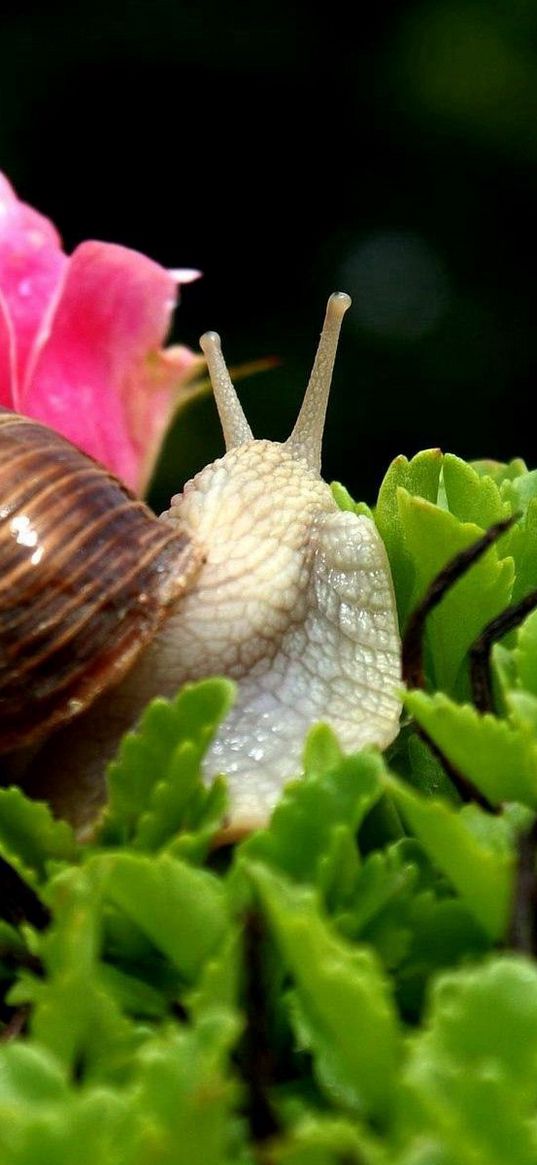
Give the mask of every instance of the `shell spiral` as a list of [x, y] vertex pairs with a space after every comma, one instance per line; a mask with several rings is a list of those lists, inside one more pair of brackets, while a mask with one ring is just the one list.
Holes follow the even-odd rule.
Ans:
[[34, 742], [87, 707], [103, 689], [120, 680], [166, 616], [171, 604], [182, 594], [199, 561], [186, 534], [159, 520], [112, 475], [49, 428], [24, 416], [0, 410], [0, 750], [4, 751]]

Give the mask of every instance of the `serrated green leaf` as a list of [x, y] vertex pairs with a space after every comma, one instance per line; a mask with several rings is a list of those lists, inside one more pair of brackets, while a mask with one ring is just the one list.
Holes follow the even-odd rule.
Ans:
[[512, 653], [503, 643], [498, 643], [493, 647], [491, 656], [492, 676], [496, 691], [496, 696], [501, 705], [502, 710], [506, 711], [506, 696], [510, 689], [515, 687], [517, 682], [517, 673]]
[[220, 881], [208, 871], [198, 870], [165, 853], [150, 857], [145, 855], [125, 852], [112, 856], [107, 860], [106, 885], [106, 898], [122, 911], [140, 930], [173, 964], [189, 983], [195, 980], [205, 960], [215, 951], [222, 940], [229, 922], [225, 890]]
[[18, 1042], [0, 1047], [0, 1160], [11, 1165], [71, 1165], [75, 1161], [84, 1165], [111, 1165], [116, 1158], [111, 1153], [109, 1117], [110, 1107], [115, 1108], [113, 1098], [100, 1093], [98, 1097], [81, 1096], [70, 1090], [60, 1064], [46, 1049]]
[[457, 805], [460, 799], [439, 758], [425, 741], [417, 734], [414, 724], [409, 720], [401, 730], [389, 757], [389, 766], [414, 787], [429, 796], [441, 796]]
[[501, 487], [504, 482], [509, 482], [522, 475], [524, 475], [528, 472], [526, 464], [522, 458], [514, 458], [509, 463], [504, 463], [491, 459], [476, 460], [469, 463], [478, 474], [490, 477]]
[[24, 953], [25, 949], [24, 943], [18, 930], [0, 918], [0, 957], [5, 956], [6, 953], [11, 954], [20, 955]]
[[242, 969], [241, 962], [243, 937], [241, 929], [236, 924], [226, 931], [223, 940], [215, 951], [204, 962], [194, 987], [187, 997], [187, 1004], [189, 1013], [195, 1021], [200, 1020], [213, 1011], [224, 1008], [234, 1013], [238, 1006], [239, 988]]
[[518, 678], [518, 685], [533, 695], [537, 697], [537, 611], [533, 611], [526, 619], [520, 628], [518, 634], [516, 647], [513, 652], [513, 656]]
[[201, 831], [205, 843], [216, 826], [215, 815], [223, 809], [222, 787], [218, 786], [216, 793], [204, 786], [200, 773], [201, 760], [217, 726], [231, 706], [235, 689], [230, 680], [211, 679], [184, 686], [174, 700], [155, 699], [147, 708], [136, 731], [127, 735], [122, 741], [117, 759], [108, 768], [109, 803], [98, 840], [103, 845], [132, 844], [137, 848], [154, 851], [183, 831], [189, 834]]
[[518, 726], [529, 739], [532, 744], [537, 744], [537, 612], [533, 611], [525, 620], [516, 633], [513, 646], [509, 649], [503, 644], [495, 644], [492, 655], [496, 685], [497, 701], [508, 715], [510, 721], [514, 726]]
[[74, 1165], [108, 1165], [140, 1165], [139, 1157], [125, 1155], [126, 1132], [141, 1122], [135, 1112], [126, 1112], [123, 1098], [115, 1092], [100, 1090], [70, 1094], [65, 1100], [52, 1103], [29, 1106], [22, 1101], [4, 1110], [0, 1097], [0, 1159], [11, 1165]]
[[537, 809], [537, 740], [528, 732], [490, 714], [480, 714], [473, 706], [456, 704], [441, 692], [430, 695], [420, 691], [406, 693], [405, 704], [407, 708], [453, 766], [481, 792], [491, 804], [500, 805], [506, 801], [518, 801]]
[[534, 744], [537, 737], [537, 697], [524, 690], [513, 689], [507, 693], [506, 702], [509, 714], [510, 722], [529, 733]]
[[439, 800], [427, 800], [393, 778], [388, 778], [391, 793], [403, 816], [429, 856], [447, 876], [486, 933], [493, 939], [499, 939], [505, 932], [512, 892], [514, 855], [509, 824], [499, 817], [486, 814], [475, 805], [469, 805], [457, 810]]
[[[515, 563], [516, 575], [511, 600], [513, 605], [537, 588], [537, 498], [532, 497], [529, 502], [521, 520], [514, 525], [504, 538], [503, 546], [505, 552], [511, 555]], [[513, 512], [520, 508], [516, 503], [516, 497], [513, 501]]]
[[141, 979], [128, 974], [110, 963], [101, 964], [98, 972], [101, 983], [111, 995], [122, 1011], [132, 1016], [153, 1019], [158, 1018], [162, 1019], [168, 1012], [168, 1001], [163, 993]]
[[61, 1066], [53, 1055], [45, 1049], [19, 1042], [14, 1042], [0, 1047], [0, 1096], [3, 1104], [21, 1102], [28, 1104], [43, 1102], [49, 1103], [67, 1096], [67, 1084]]
[[306, 888], [294, 885], [257, 863], [247, 863], [247, 872], [255, 886], [284, 961], [294, 982], [293, 1019], [299, 1039], [311, 1052], [317, 1077], [327, 1096], [338, 1105], [359, 1113], [384, 1114], [389, 1106], [399, 1049], [397, 1022], [387, 982], [373, 953], [365, 947], [352, 946], [339, 937], [322, 915], [313, 892]]
[[204, 860], [212, 838], [223, 818], [227, 804], [227, 796], [225, 782], [216, 778], [208, 789], [201, 782], [199, 749], [190, 741], [184, 741], [178, 745], [171, 755], [164, 779], [155, 784], [147, 811], [140, 815], [135, 835], [132, 841], [133, 848], [148, 852], [155, 852], [165, 845], [173, 852], [194, 861]]
[[404, 626], [409, 613], [414, 588], [415, 568], [412, 555], [408, 549], [401, 519], [397, 496], [398, 489], [402, 487], [412, 496], [419, 496], [436, 504], [443, 457], [440, 450], [433, 449], [419, 453], [410, 461], [404, 456], [397, 457], [390, 466], [380, 488], [374, 516], [389, 557], [395, 587], [400, 625]]
[[460, 1063], [477, 1064], [494, 1062], [510, 1077], [520, 1097], [533, 1107], [537, 1097], [537, 969], [531, 960], [522, 956], [505, 955], [492, 957], [479, 967], [442, 976], [433, 993], [428, 1033], [423, 1037], [430, 1051], [434, 1049]]
[[447, 1160], [467, 1165], [502, 1165], [507, 1160], [515, 1165], [532, 1165], [537, 1156], [537, 1123], [535, 1119], [537, 1047], [537, 974], [533, 965], [522, 957], [494, 958], [474, 969], [442, 976], [433, 992], [426, 1028], [411, 1040], [409, 1062], [403, 1071], [399, 1113], [399, 1133], [407, 1144], [427, 1141], [448, 1151]]
[[514, 1165], [534, 1165], [537, 1149], [536, 1126], [530, 1119], [521, 1120], [516, 1104], [512, 1104], [511, 1092], [500, 1081], [446, 1069], [431, 1088], [433, 1073], [424, 1066], [421, 1081], [416, 1070], [416, 1092], [420, 1084], [419, 1097], [413, 1104], [405, 1093], [409, 1119], [414, 1118], [415, 1130], [401, 1156], [394, 1159], [402, 1165], [502, 1165], [507, 1160]]
[[[32, 1036], [59, 1060], [67, 1073], [90, 1079], [109, 1079], [122, 1072], [137, 1041], [134, 1029], [122, 1015], [115, 1001], [99, 977], [101, 925], [102, 869], [94, 862], [85, 868], [66, 871], [55, 879], [49, 891], [49, 899], [54, 911], [54, 922], [42, 939], [40, 951], [46, 974], [44, 979], [27, 980], [25, 985], [31, 984], [31, 999], [34, 1005], [31, 1021]], [[24, 994], [21, 984], [13, 996], [22, 1002]]]
[[[385, 766], [379, 753], [366, 750], [359, 754], [343, 757], [330, 731], [322, 726], [313, 730], [306, 747], [305, 758], [306, 773], [301, 780], [288, 785], [267, 829], [256, 833], [241, 846], [241, 854], [248, 859], [262, 859], [273, 867], [300, 881], [308, 881], [324, 888], [326, 893], [335, 891], [336, 869], [345, 884], [354, 877], [357, 866], [355, 835], [366, 814], [382, 794], [381, 779]], [[343, 847], [347, 850], [347, 869], [342, 861]]]
[[[428, 619], [426, 636], [429, 652], [430, 679], [434, 687], [463, 698], [468, 694], [468, 677], [462, 667], [469, 649], [485, 625], [509, 604], [513, 584], [514, 566], [511, 558], [499, 559], [502, 543], [501, 538], [498, 546], [493, 546], [455, 583]], [[473, 524], [461, 524], [454, 515], [400, 489], [397, 496], [406, 545], [414, 566], [415, 578], [412, 607], [422, 598], [431, 582], [455, 554], [472, 544], [483, 531]]]
[[127, 1161], [133, 1165], [158, 1161], [158, 1165], [233, 1165], [236, 1133], [232, 1107], [237, 1098], [236, 1084], [230, 1070], [229, 1057], [240, 1028], [235, 1017], [222, 1009], [197, 1023], [194, 1028], [166, 1032], [159, 1038], [147, 1042], [139, 1052], [137, 1078], [132, 1095], [132, 1111], [144, 1120], [135, 1132], [132, 1155], [127, 1155]]
[[416, 1018], [420, 1015], [423, 1004], [437, 971], [478, 959], [490, 950], [492, 942], [479, 925], [463, 901], [450, 897], [440, 898], [430, 891], [424, 891], [415, 895], [409, 903], [408, 926], [410, 941], [404, 958], [397, 968], [397, 999], [405, 1015]]
[[74, 861], [77, 853], [77, 847], [72, 829], [67, 822], [55, 819], [46, 803], [30, 800], [17, 786], [0, 790], [0, 852], [31, 884], [40, 885], [46, 877], [48, 862]]
[[460, 458], [448, 453], [444, 455], [442, 469], [442, 480], [449, 511], [463, 523], [470, 522], [485, 530], [511, 513], [511, 507], [503, 501], [497, 483], [489, 475], [479, 475], [474, 468]]
[[348, 490], [339, 482], [333, 481], [330, 487], [335, 501], [339, 508], [344, 511], [349, 511], [358, 515], [362, 515], [374, 520], [371, 508], [364, 502], [355, 502]]
[[356, 1122], [351, 1122], [341, 1117], [333, 1117], [312, 1113], [299, 1122], [287, 1136], [271, 1143], [270, 1158], [274, 1165], [344, 1165], [384, 1165], [388, 1165], [388, 1159], [381, 1145], [371, 1133]]
[[131, 1068], [132, 1080], [124, 1087], [106, 1088], [85, 1083], [84, 1087], [69, 1085], [57, 1061], [43, 1048], [20, 1045], [0, 1046], [0, 1159], [11, 1165], [103, 1165], [185, 1165], [234, 1165], [240, 1143], [232, 1106], [236, 1099], [236, 1086], [229, 1070], [229, 1054], [237, 1034], [237, 1022], [223, 1011], [185, 1031], [167, 1030], [148, 1040], [133, 1058]]
[[446, 895], [448, 888], [429, 864], [419, 843], [408, 838], [382, 851], [375, 851], [367, 857], [356, 884], [353, 908], [349, 907], [347, 914], [335, 920], [348, 937], [371, 943], [380, 956], [385, 967], [394, 972], [398, 998], [406, 1014], [418, 1015], [429, 978], [437, 967], [449, 966], [458, 959], [482, 953], [490, 947], [490, 941], [463, 902]]
[[514, 510], [520, 510], [525, 511], [533, 500], [537, 500], [537, 470], [533, 470], [514, 475], [511, 479], [504, 481], [502, 488], [502, 494], [509, 502]]
[[412, 843], [406, 839], [389, 847], [384, 851], [375, 851], [367, 857], [355, 881], [352, 898], [345, 911], [335, 917], [339, 930], [350, 938], [372, 944], [386, 967], [392, 968], [398, 965], [410, 945], [410, 931], [408, 917], [409, 903], [413, 896], [419, 877], [418, 869], [409, 852]]

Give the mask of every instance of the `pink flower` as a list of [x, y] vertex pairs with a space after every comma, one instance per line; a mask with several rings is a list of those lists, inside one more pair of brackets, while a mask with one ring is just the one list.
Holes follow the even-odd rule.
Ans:
[[178, 286], [197, 277], [198, 272], [186, 270], [167, 271], [144, 255], [122, 246], [94, 241], [83, 242], [68, 256], [63, 252], [58, 234], [49, 220], [21, 201], [0, 172], [0, 405], [34, 417], [53, 427], [104, 464], [140, 493], [147, 482], [180, 390], [204, 365], [203, 358], [182, 345], [161, 349], [178, 299]]

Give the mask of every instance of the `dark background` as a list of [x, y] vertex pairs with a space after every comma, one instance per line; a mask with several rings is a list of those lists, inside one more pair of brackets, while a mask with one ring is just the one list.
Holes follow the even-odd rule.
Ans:
[[[522, 456], [537, 465], [537, 435], [530, 414], [535, 346], [530, 308], [534, 295], [534, 230], [537, 178], [537, 8], [534, 0], [427, 0], [352, 7], [360, 31], [352, 31], [344, 8], [289, 5], [281, 0], [122, 3], [21, 3], [3, 5], [0, 20], [0, 163], [21, 195], [57, 222], [68, 250], [85, 238], [100, 238], [136, 247], [167, 266], [200, 266], [205, 279], [185, 290], [172, 337], [195, 346], [201, 330], [219, 329], [232, 364], [275, 353], [281, 366], [242, 382], [241, 395], [256, 435], [284, 438], [291, 428], [308, 375], [328, 293], [341, 288], [352, 293], [355, 303], [345, 322], [325, 445], [325, 476], [338, 478], [371, 503], [391, 456], [437, 445], [468, 458]], [[180, 488], [183, 479], [222, 450], [210, 400], [195, 403], [168, 448], [159, 494]]]

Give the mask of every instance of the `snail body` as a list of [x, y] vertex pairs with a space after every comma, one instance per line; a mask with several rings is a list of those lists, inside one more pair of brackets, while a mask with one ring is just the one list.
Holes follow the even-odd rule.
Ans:
[[[204, 758], [206, 779], [224, 772], [230, 787], [229, 837], [234, 837], [265, 823], [285, 782], [300, 772], [304, 735], [319, 718], [331, 724], [345, 749], [354, 750], [371, 743], [385, 748], [397, 733], [399, 713], [400, 648], [392, 584], [385, 550], [372, 520], [339, 510], [319, 472], [322, 432], [341, 319], [350, 302], [345, 295], [332, 295], [312, 375], [294, 431], [285, 443], [254, 439], [232, 386], [215, 333], [202, 337], [226, 442], [226, 454], [198, 473], [171, 502], [169, 510], [157, 520], [119, 485], [118, 513], [129, 509], [130, 533], [123, 540], [122, 570], [130, 575], [129, 585], [118, 600], [97, 589], [93, 575], [85, 584], [86, 598], [108, 617], [108, 630], [103, 637], [114, 658], [97, 667], [85, 658], [80, 691], [72, 684], [66, 702], [64, 686], [49, 700], [55, 709], [39, 725], [26, 706], [19, 719], [34, 725], [19, 742], [38, 749], [26, 775], [31, 791], [52, 796], [59, 810], [81, 824], [93, 815], [103, 796], [103, 772], [123, 732], [134, 724], [152, 695], [172, 696], [183, 682], [217, 673], [237, 681], [237, 699]], [[1, 738], [4, 749], [16, 747], [14, 726]], [[0, 728], [8, 706], [0, 683]], [[51, 795], [54, 774], [62, 773], [62, 789]], [[72, 604], [80, 575], [66, 587]], [[12, 634], [11, 656], [22, 653]], [[98, 672], [97, 683], [84, 678], [91, 670]], [[66, 594], [65, 571], [57, 596]], [[44, 610], [61, 604], [49, 596]], [[151, 614], [142, 618], [139, 610], [150, 604]], [[94, 463], [82, 457], [86, 474]], [[123, 654], [114, 644], [131, 644]], [[100, 546], [89, 555], [99, 561]]]

